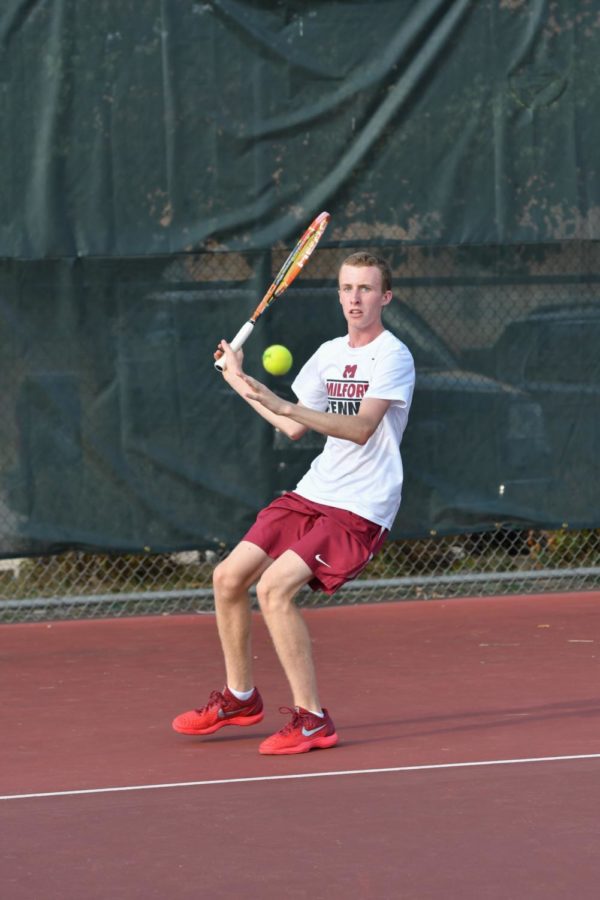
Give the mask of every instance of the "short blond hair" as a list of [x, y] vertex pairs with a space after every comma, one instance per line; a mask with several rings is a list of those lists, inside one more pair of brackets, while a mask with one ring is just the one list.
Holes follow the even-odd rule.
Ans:
[[381, 274], [382, 285], [382, 289], [384, 293], [392, 290], [392, 273], [391, 268], [387, 260], [366, 251], [359, 251], [352, 254], [342, 261], [342, 266], [346, 265], [356, 267], [373, 267], [378, 268]]

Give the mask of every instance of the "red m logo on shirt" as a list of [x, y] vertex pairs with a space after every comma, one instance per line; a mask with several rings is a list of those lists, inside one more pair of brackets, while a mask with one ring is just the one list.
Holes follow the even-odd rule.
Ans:
[[356, 374], [357, 365], [346, 365], [343, 374], [343, 378], [354, 378]]

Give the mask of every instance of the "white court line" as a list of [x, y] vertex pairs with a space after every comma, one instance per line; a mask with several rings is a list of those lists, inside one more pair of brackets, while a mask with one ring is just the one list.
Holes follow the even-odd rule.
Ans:
[[600, 753], [546, 757], [477, 761], [378, 768], [333, 771], [223, 779], [219, 779], [185, 782], [122, 786], [88, 789], [33, 793], [0, 795], [0, 800], [11, 800], [90, 795], [112, 793], [219, 785], [292, 780], [344, 776], [409, 772], [498, 766], [531, 763], [600, 759]]

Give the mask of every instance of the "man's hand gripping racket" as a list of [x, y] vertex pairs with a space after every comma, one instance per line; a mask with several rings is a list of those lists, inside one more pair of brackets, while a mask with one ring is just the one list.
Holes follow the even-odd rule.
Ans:
[[[230, 346], [233, 351], [239, 350], [251, 334], [258, 319], [267, 308], [285, 291], [298, 275], [315, 249], [329, 222], [330, 214], [322, 211], [314, 220], [306, 230], [284, 263], [268, 290], [248, 321], [242, 327], [230, 342]], [[223, 356], [223, 351], [219, 349], [215, 354], [215, 367], [221, 371], [225, 369], [225, 360]]]

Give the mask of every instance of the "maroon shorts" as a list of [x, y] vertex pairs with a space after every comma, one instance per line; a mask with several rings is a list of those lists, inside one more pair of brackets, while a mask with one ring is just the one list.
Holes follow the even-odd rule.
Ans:
[[346, 582], [356, 577], [379, 550], [388, 534], [388, 530], [352, 512], [310, 501], [291, 491], [276, 499], [260, 512], [254, 524], [242, 539], [257, 545], [272, 559], [276, 559], [287, 550], [293, 550], [311, 569], [314, 576], [308, 583], [312, 589], [332, 594]]

